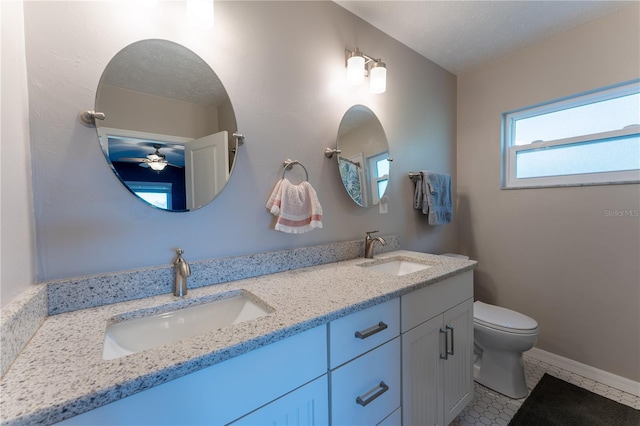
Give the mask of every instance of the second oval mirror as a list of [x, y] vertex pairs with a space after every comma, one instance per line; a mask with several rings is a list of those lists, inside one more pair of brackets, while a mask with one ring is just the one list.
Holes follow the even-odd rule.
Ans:
[[133, 43], [123, 49], [110, 61], [102, 75], [96, 95], [96, 110], [105, 114], [105, 120], [96, 120], [97, 132], [105, 157], [120, 180], [133, 194], [152, 206], [171, 211], [188, 211], [197, 209], [211, 202], [224, 188], [231, 174], [235, 161], [238, 140], [233, 135], [237, 128], [235, 116], [230, 99], [220, 80], [204, 60], [187, 48], [168, 40], [150, 39]]
[[354, 202], [363, 207], [369, 207], [377, 205], [385, 193], [389, 179], [391, 159], [387, 139], [383, 128], [377, 117], [368, 107], [361, 105], [355, 105], [348, 109], [341, 121], [338, 132], [337, 149], [341, 151], [337, 158], [341, 179], [347, 192]]

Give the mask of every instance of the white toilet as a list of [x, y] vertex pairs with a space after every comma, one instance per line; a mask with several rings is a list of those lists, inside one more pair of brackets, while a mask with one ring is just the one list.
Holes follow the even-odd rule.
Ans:
[[[535, 320], [523, 314], [504, 308], [477, 301], [474, 304], [474, 379], [479, 383], [511, 398], [517, 399], [527, 396], [528, 392], [525, 379], [522, 354], [533, 347], [539, 334], [538, 325]], [[446, 253], [445, 256], [469, 258], [465, 256]]]
[[474, 304], [474, 379], [479, 383], [498, 392], [515, 399], [522, 398], [528, 395], [523, 366], [522, 354], [533, 347], [539, 333], [537, 322], [526, 315], [504, 308], [477, 301]]

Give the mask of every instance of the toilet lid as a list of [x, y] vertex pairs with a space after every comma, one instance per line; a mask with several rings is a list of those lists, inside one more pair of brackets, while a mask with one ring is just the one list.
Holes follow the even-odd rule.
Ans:
[[521, 332], [530, 332], [536, 330], [538, 326], [537, 322], [533, 319], [523, 314], [504, 308], [477, 301], [474, 304], [474, 321], [489, 327], [503, 330], [515, 333]]

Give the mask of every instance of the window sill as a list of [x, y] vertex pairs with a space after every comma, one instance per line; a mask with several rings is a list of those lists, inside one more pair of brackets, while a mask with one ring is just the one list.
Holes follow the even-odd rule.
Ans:
[[503, 190], [534, 189], [553, 188], [580, 187], [598, 186], [619, 185], [627, 185], [640, 184], [640, 180], [632, 180], [628, 181], [604, 182], [578, 183], [550, 184], [537, 184], [518, 186], [506, 186], [502, 185], [500, 189]]

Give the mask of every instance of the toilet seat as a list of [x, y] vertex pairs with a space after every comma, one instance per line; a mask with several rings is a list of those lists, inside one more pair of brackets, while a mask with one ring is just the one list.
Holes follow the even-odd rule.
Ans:
[[480, 325], [490, 328], [506, 332], [517, 334], [534, 334], [538, 333], [538, 325], [535, 320], [521, 313], [497, 306], [488, 304], [478, 301], [474, 302], [474, 322]]

